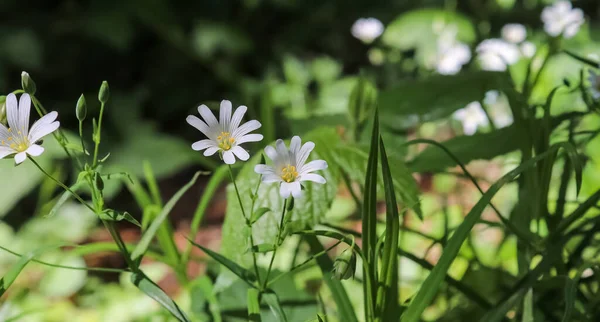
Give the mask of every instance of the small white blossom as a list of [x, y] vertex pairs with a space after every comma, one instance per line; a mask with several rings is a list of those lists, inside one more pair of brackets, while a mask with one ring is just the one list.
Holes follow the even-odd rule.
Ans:
[[470, 103], [465, 107], [457, 111], [453, 114], [453, 118], [458, 120], [462, 122], [464, 134], [469, 135], [473, 135], [476, 131], [479, 126], [489, 126], [489, 121], [480, 103], [476, 101]]
[[519, 45], [519, 48], [522, 55], [527, 58], [532, 58], [535, 54], [537, 49], [536, 45], [531, 42], [527, 41], [525, 41]]
[[384, 26], [378, 19], [374, 18], [359, 18], [353, 25], [351, 29], [352, 35], [356, 38], [367, 44], [372, 42], [382, 34], [384, 30]]
[[544, 24], [544, 30], [550, 35], [554, 37], [561, 35], [565, 38], [571, 38], [576, 35], [580, 27], [585, 22], [583, 10], [576, 8], [572, 8], [572, 5], [570, 1], [558, 1], [551, 6], [544, 8], [541, 15], [541, 19]]
[[527, 31], [524, 25], [520, 24], [513, 23], [504, 25], [501, 31], [502, 37], [507, 41], [513, 43], [521, 43], [526, 39]]
[[265, 147], [265, 152], [268, 157], [273, 162], [272, 166], [261, 164], [255, 166], [255, 172], [262, 175], [262, 181], [266, 183], [280, 183], [280, 194], [282, 198], [288, 198], [290, 195], [296, 198], [300, 197], [302, 193], [301, 188], [301, 182], [306, 181], [310, 181], [322, 184], [326, 183], [325, 177], [311, 172], [327, 169], [327, 162], [323, 160], [314, 160], [306, 163], [311, 152], [314, 148], [315, 144], [309, 141], [302, 145], [300, 137], [294, 136], [291, 141], [289, 151], [282, 139], [277, 140], [275, 147], [269, 146]]
[[448, 25], [440, 24], [436, 22], [433, 27], [434, 32], [438, 33], [439, 35], [437, 42], [437, 55], [435, 63], [435, 68], [438, 73], [445, 75], [450, 75], [457, 74], [462, 68], [471, 58], [471, 51], [468, 45], [462, 43], [457, 40], [458, 29], [456, 25]]
[[492, 71], [502, 71], [506, 70], [507, 66], [516, 63], [520, 57], [520, 52], [518, 46], [500, 39], [488, 39], [481, 42], [476, 49], [482, 69]]
[[261, 123], [255, 120], [252, 120], [240, 125], [243, 117], [247, 110], [246, 106], [239, 106], [232, 115], [232, 106], [231, 102], [227, 100], [223, 100], [220, 105], [220, 110], [219, 121], [206, 105], [199, 105], [198, 110], [203, 120], [193, 115], [189, 115], [186, 120], [189, 124], [197, 129], [205, 135], [208, 139], [201, 140], [192, 144], [192, 149], [199, 151], [205, 150], [204, 155], [209, 156], [221, 151], [223, 160], [227, 164], [235, 164], [235, 157], [241, 160], [245, 161], [249, 159], [249, 153], [239, 145], [248, 142], [257, 142], [263, 139], [262, 134], [248, 134], [261, 127]]
[[588, 79], [590, 82], [590, 90], [592, 94], [592, 96], [595, 100], [599, 100], [600, 98], [600, 75], [595, 72], [592, 70], [590, 70]]
[[31, 104], [31, 99], [28, 93], [22, 94], [18, 103], [15, 94], [10, 93], [6, 98], [6, 109], [9, 128], [7, 128], [2, 124], [0, 124], [0, 159], [13, 154], [16, 164], [22, 163], [29, 156], [39, 156], [44, 152], [44, 148], [36, 143], [45, 136], [57, 130], [60, 124], [56, 119], [58, 115], [57, 112], [51, 112], [45, 115], [33, 124], [30, 129], [29, 124]]

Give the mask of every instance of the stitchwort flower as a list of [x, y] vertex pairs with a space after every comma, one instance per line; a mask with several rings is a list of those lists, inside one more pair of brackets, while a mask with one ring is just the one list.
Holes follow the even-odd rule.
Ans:
[[58, 115], [57, 112], [51, 112], [45, 115], [37, 121], [29, 129], [29, 124], [31, 101], [29, 94], [22, 94], [18, 103], [15, 95], [11, 93], [6, 98], [6, 109], [9, 128], [7, 128], [2, 124], [0, 124], [0, 159], [13, 154], [16, 164], [20, 164], [26, 159], [27, 155], [38, 156], [44, 152], [44, 148], [36, 143], [45, 136], [57, 130], [60, 124], [56, 119]]
[[327, 163], [323, 160], [316, 160], [305, 163], [315, 146], [314, 142], [307, 142], [302, 146], [300, 136], [294, 136], [291, 141], [289, 151], [282, 139], [277, 140], [275, 148], [271, 146], [265, 147], [265, 153], [273, 162], [272, 166], [261, 164], [255, 166], [255, 172], [262, 175], [262, 181], [266, 183], [280, 183], [280, 194], [282, 198], [288, 198], [290, 195], [296, 198], [301, 196], [301, 182], [306, 181], [310, 181], [322, 184], [326, 183], [325, 178], [319, 174], [311, 173], [318, 170], [323, 170], [327, 168]]
[[198, 110], [203, 120], [193, 115], [189, 115], [186, 120], [191, 125], [204, 134], [208, 139], [201, 140], [192, 144], [192, 149], [199, 151], [205, 150], [203, 155], [210, 156], [219, 151], [222, 155], [223, 161], [227, 164], [234, 164], [237, 158], [243, 161], [249, 160], [249, 153], [239, 145], [248, 142], [257, 142], [263, 140], [263, 135], [259, 134], [248, 134], [261, 127], [261, 123], [256, 120], [252, 120], [240, 125], [243, 117], [247, 110], [246, 106], [239, 106], [232, 115], [232, 103], [227, 100], [223, 100], [220, 105], [220, 115], [218, 121], [206, 105], [199, 106]]
[[575, 36], [579, 30], [581, 25], [585, 22], [584, 14], [582, 10], [578, 8], [573, 8], [570, 1], [558, 1], [551, 6], [544, 8], [541, 15], [541, 19], [544, 24], [544, 31], [551, 36], [556, 37], [561, 35], [565, 38], [571, 38]]

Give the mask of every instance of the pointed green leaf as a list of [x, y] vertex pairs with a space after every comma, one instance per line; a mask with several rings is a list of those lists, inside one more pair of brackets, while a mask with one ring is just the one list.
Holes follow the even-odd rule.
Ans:
[[271, 211], [271, 209], [267, 207], [261, 207], [253, 212], [250, 220], [250, 224], [252, 224], [259, 220], [263, 215], [270, 211]]
[[137, 286], [140, 290], [150, 297], [156, 301], [162, 306], [168, 310], [172, 315], [180, 321], [185, 322], [190, 322], [187, 316], [169, 296], [157, 285], [145, 275], [142, 271], [139, 271], [131, 274], [131, 280], [133, 284]]
[[272, 292], [266, 292], [265, 294], [264, 292], [262, 297], [267, 304], [270, 308], [277, 321], [283, 322], [287, 322], [287, 318], [282, 308], [281, 307], [279, 300], [276, 294]]
[[130, 214], [128, 212], [124, 211], [123, 212], [110, 209], [108, 209], [100, 214], [99, 213], [99, 218], [103, 220], [114, 221], [120, 221], [125, 220], [139, 227], [142, 227], [140, 223]]

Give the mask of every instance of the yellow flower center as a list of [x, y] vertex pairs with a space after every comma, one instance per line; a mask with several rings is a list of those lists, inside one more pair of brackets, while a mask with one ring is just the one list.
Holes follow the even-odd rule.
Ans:
[[298, 177], [298, 173], [295, 166], [289, 165], [288, 165], [282, 169], [281, 174], [281, 178], [286, 182], [292, 182]]
[[[1, 145], [10, 147], [10, 148], [19, 152], [22, 152], [27, 150], [29, 146], [29, 143], [26, 137], [24, 136], [22, 131], [17, 131], [16, 135], [12, 136], [10, 136], [5, 140], [0, 141]], [[14, 134], [14, 131], [10, 128], [9, 127], [8, 131], [10, 134]]]
[[217, 136], [218, 147], [225, 151], [230, 150], [235, 142], [235, 139], [231, 136], [229, 132], [221, 132], [219, 136]]

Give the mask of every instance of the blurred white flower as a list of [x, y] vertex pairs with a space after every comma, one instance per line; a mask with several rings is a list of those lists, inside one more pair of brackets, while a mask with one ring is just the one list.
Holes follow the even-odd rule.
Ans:
[[434, 32], [439, 31], [439, 36], [437, 42], [437, 54], [435, 62], [435, 68], [439, 74], [450, 75], [456, 74], [461, 70], [462, 66], [469, 62], [471, 58], [471, 52], [469, 46], [463, 43], [460, 43], [457, 39], [458, 28], [454, 25], [446, 26], [442, 27], [434, 25]]
[[326, 183], [325, 178], [318, 174], [312, 172], [326, 169], [328, 165], [325, 160], [316, 160], [306, 163], [311, 152], [314, 148], [315, 144], [309, 141], [302, 145], [300, 137], [294, 136], [291, 141], [289, 151], [282, 139], [276, 140], [276, 147], [268, 146], [265, 149], [265, 153], [273, 162], [273, 166], [269, 166], [262, 164], [255, 165], [255, 172], [262, 175], [262, 181], [266, 183], [280, 183], [280, 194], [282, 198], [288, 198], [290, 195], [296, 198], [300, 197], [302, 193], [301, 188], [301, 182], [306, 181], [310, 181], [322, 184]]
[[502, 96], [500, 92], [496, 90], [492, 90], [487, 92], [486, 93], [483, 102], [488, 109], [492, 121], [496, 128], [503, 128], [512, 124], [513, 122], [513, 117], [508, 102], [504, 96]]
[[507, 42], [501, 39], [488, 39], [481, 42], [476, 49], [482, 69], [492, 71], [502, 71], [506, 70], [507, 66], [516, 63], [520, 57], [519, 47], [515, 44]]
[[223, 160], [226, 164], [235, 164], [235, 157], [241, 160], [245, 161], [249, 159], [249, 153], [239, 145], [248, 142], [257, 142], [263, 139], [262, 134], [248, 134], [261, 127], [261, 123], [255, 120], [252, 120], [240, 125], [243, 117], [247, 110], [247, 106], [239, 106], [232, 115], [232, 106], [231, 102], [227, 100], [223, 100], [220, 105], [220, 114], [218, 122], [214, 115], [206, 105], [201, 105], [198, 110], [204, 121], [193, 115], [189, 115], [186, 120], [188, 124], [194, 127], [204, 134], [208, 139], [201, 140], [192, 144], [192, 149], [198, 151], [204, 150], [204, 156], [211, 156], [220, 150]]
[[522, 55], [527, 58], [532, 58], [535, 54], [537, 49], [536, 45], [528, 41], [525, 41], [519, 45], [519, 48]]
[[489, 121], [480, 103], [476, 101], [470, 103], [465, 107], [453, 113], [453, 118], [458, 120], [462, 122], [464, 134], [469, 135], [473, 135], [476, 131], [479, 126], [489, 126]]
[[565, 38], [571, 38], [576, 35], [580, 27], [585, 22], [583, 10], [576, 8], [572, 8], [572, 5], [570, 1], [558, 1], [551, 6], [544, 8], [541, 15], [541, 19], [544, 24], [544, 30], [550, 35], [554, 37], [561, 35]]
[[523, 42], [526, 38], [527, 32], [525, 26], [521, 24], [511, 23], [512, 24], [507, 24], [503, 27], [501, 31], [502, 37], [507, 41], [513, 43], [519, 43]]
[[29, 94], [22, 94], [18, 103], [15, 94], [10, 93], [6, 98], [6, 109], [9, 128], [7, 128], [2, 124], [0, 124], [0, 159], [13, 154], [16, 164], [22, 163], [29, 156], [39, 156], [44, 152], [44, 148], [36, 144], [42, 138], [58, 129], [60, 124], [56, 119], [58, 115], [57, 112], [51, 112], [45, 115], [37, 121], [29, 128], [31, 101]]
[[600, 75], [593, 71], [594, 70], [589, 70], [589, 75], [588, 79], [590, 82], [590, 90], [594, 99], [596, 100], [600, 99]]
[[356, 38], [367, 44], [372, 42], [382, 34], [384, 30], [384, 26], [378, 19], [374, 18], [359, 18], [353, 25], [351, 29], [352, 35]]

